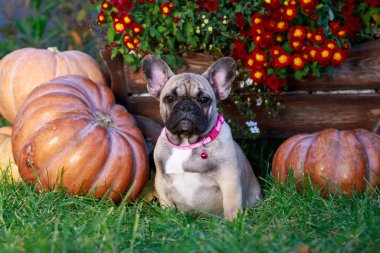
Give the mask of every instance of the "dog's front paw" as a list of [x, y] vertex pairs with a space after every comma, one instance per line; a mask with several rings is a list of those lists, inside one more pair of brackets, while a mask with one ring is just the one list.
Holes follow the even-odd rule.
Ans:
[[224, 210], [224, 215], [225, 219], [230, 220], [232, 220], [236, 218], [238, 213], [239, 209], [230, 209], [228, 210]]

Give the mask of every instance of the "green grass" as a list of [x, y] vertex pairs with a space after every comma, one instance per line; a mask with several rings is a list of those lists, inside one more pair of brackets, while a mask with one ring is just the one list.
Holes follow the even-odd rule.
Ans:
[[[259, 154], [254, 162], [259, 167], [264, 168], [266, 175], [261, 181], [266, 197], [254, 208], [245, 210], [235, 221], [227, 221], [222, 218], [210, 216], [198, 217], [171, 210], [162, 210], [156, 201], [147, 203], [141, 200], [132, 204], [124, 204], [117, 206], [106, 200], [98, 200], [90, 197], [72, 196], [63, 191], [38, 193], [30, 186], [23, 183], [8, 183], [6, 172], [0, 179], [0, 252], [112, 252], [310, 252], [375, 252], [379, 252], [380, 236], [380, 191], [370, 194], [357, 194], [352, 197], [345, 197], [338, 194], [323, 198], [314, 189], [300, 193], [296, 191], [292, 182], [284, 186], [280, 185], [268, 174], [270, 157], [269, 149], [262, 144], [260, 148], [254, 147], [250, 150]], [[6, 123], [0, 118], [0, 126]]]
[[142, 200], [128, 205], [124, 204], [117, 206], [107, 200], [98, 200], [88, 197], [71, 196], [63, 191], [36, 193], [31, 186], [21, 183], [9, 183], [5, 180], [0, 180], [0, 252], [292, 252], [309, 249], [315, 252], [379, 252], [380, 234], [380, 192], [371, 195], [359, 194], [349, 198], [338, 195], [324, 199], [315, 191], [299, 193], [291, 186], [280, 186], [272, 179], [265, 185], [265, 199], [254, 208], [243, 211], [235, 221], [227, 221], [218, 217], [196, 217], [172, 210], [162, 210], [156, 202], [146, 203]]

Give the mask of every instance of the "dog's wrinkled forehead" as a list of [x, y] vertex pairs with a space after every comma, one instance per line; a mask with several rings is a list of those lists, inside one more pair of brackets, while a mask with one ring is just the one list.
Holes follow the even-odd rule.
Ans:
[[213, 89], [206, 78], [200, 75], [191, 73], [184, 73], [182, 74], [174, 75], [169, 79], [164, 88], [162, 94], [164, 95], [169, 93], [173, 93], [180, 97], [192, 97], [197, 96], [201, 93], [206, 94], [213, 97], [215, 96]]

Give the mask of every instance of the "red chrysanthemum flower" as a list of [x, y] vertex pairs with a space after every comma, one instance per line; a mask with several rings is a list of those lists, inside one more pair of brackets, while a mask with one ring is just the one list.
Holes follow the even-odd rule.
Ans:
[[316, 5], [316, 1], [314, 0], [301, 0], [299, 1], [301, 6], [304, 7], [315, 7]]
[[326, 47], [332, 50], [334, 50], [338, 48], [338, 46], [336, 42], [332, 40], [326, 40], [323, 46], [324, 47]]
[[281, 92], [281, 88], [285, 86], [286, 82], [287, 81], [283, 78], [277, 78], [279, 77], [271, 73], [268, 78], [266, 84], [267, 87], [271, 90], [278, 94], [282, 93]]
[[160, 9], [161, 13], [167, 16], [171, 14], [173, 9], [171, 8], [170, 7], [168, 2], [165, 2], [160, 5]]
[[297, 11], [295, 6], [289, 6], [289, 5], [286, 7], [284, 7], [283, 14], [283, 16], [285, 19], [290, 21], [295, 19], [297, 15]]
[[113, 23], [113, 25], [115, 32], [119, 33], [123, 33], [126, 29], [127, 28], [124, 22], [117, 20], [117, 21]]
[[244, 18], [244, 16], [242, 12], [238, 12], [234, 14], [235, 21], [236, 25], [236, 27], [240, 28], [244, 28], [247, 24], [247, 22]]
[[244, 42], [239, 39], [233, 39], [234, 46], [232, 50], [232, 57], [236, 58], [234, 59], [239, 59], [243, 60], [245, 59], [247, 55], [247, 51], [246, 51]]
[[285, 38], [282, 34], [275, 34], [275, 35], [274, 39], [276, 43], [280, 44], [284, 42]]
[[291, 60], [291, 64], [292, 68], [296, 70], [300, 70], [304, 68], [306, 64], [306, 62], [302, 56], [298, 54], [296, 54], [292, 56]]
[[108, 10], [111, 6], [109, 2], [105, 1], [104, 0], [101, 4], [101, 8], [104, 10]]
[[289, 29], [289, 23], [285, 21], [280, 20], [280, 21], [277, 22], [275, 29], [277, 32], [281, 32], [286, 31]]
[[289, 65], [291, 61], [291, 56], [287, 53], [283, 51], [277, 56], [279, 57], [274, 58], [274, 61], [272, 63], [273, 67], [277, 69], [280, 69], [285, 67]]
[[297, 39], [290, 39], [289, 44], [289, 45], [293, 50], [298, 51], [302, 49], [303, 45], [302, 41], [301, 41]]
[[104, 12], [100, 12], [98, 15], [97, 22], [98, 25], [100, 25], [106, 22], [106, 16]]
[[173, 17], [173, 23], [177, 24], [179, 22], [180, 18], [181, 17]]
[[332, 50], [326, 47], [321, 47], [323, 48], [320, 48], [317, 54], [318, 59], [318, 63], [320, 64], [331, 59], [333, 52], [332, 54]]
[[265, 32], [265, 28], [263, 26], [259, 24], [260, 25], [255, 25], [252, 27], [251, 27], [249, 32], [250, 36], [261, 35], [263, 35]]
[[262, 16], [259, 14], [255, 14], [251, 17], [251, 21], [253, 26], [256, 25], [261, 24], [263, 21]]
[[124, 13], [121, 17], [121, 18], [126, 25], [128, 26], [132, 24], [133, 23], [133, 19], [131, 15], [127, 13]]
[[204, 6], [205, 6], [205, 9], [209, 11], [216, 11], [218, 8], [218, 0], [207, 0]]
[[132, 41], [137, 47], [140, 43], [140, 39], [138, 37], [134, 37], [133, 39], [132, 37]]
[[341, 64], [345, 59], [345, 55], [343, 51], [339, 49], [335, 49], [332, 54], [332, 56], [331, 61], [333, 66], [337, 66]]
[[122, 40], [123, 38], [123, 43], [127, 42], [126, 41], [131, 39], [131, 36], [127, 33], [124, 34]]
[[268, 59], [266, 53], [262, 50], [256, 47], [252, 52], [251, 54], [247, 56], [246, 62], [246, 66], [250, 68], [263, 68], [266, 63], [267, 63]]
[[316, 32], [313, 36], [311, 40], [313, 42], [317, 44], [321, 44], [325, 41], [325, 37], [323, 33], [321, 32]]
[[317, 61], [318, 59], [318, 55], [319, 49], [317, 47], [313, 46], [309, 46], [306, 50], [306, 52], [307, 50], [310, 57], [310, 61]]
[[289, 34], [292, 39], [302, 40], [305, 39], [306, 35], [306, 31], [305, 27], [298, 25], [294, 25], [296, 26], [292, 26], [289, 30]]
[[136, 23], [133, 23], [131, 27], [132, 32], [137, 35], [141, 34], [142, 33], [144, 29], [143, 28], [140, 24]]
[[252, 80], [258, 83], [264, 83], [265, 79], [266, 81], [267, 76], [266, 71], [262, 68], [256, 68], [252, 69], [252, 70], [250, 75]]
[[342, 49], [349, 49], [350, 47], [350, 43], [348, 42], [343, 42], [342, 47]]
[[314, 13], [315, 14], [311, 14], [309, 18], [311, 20], [309, 21], [316, 22], [317, 22], [319, 18], [319, 16], [318, 15]]
[[280, 54], [284, 52], [285, 51], [281, 48], [283, 47], [278, 46], [274, 46], [270, 48], [269, 47], [269, 52], [270, 56], [274, 58], [279, 56]]
[[132, 39], [127, 39], [129, 40], [124, 41], [124, 44], [129, 50], [134, 51], [136, 50], [137, 46], [133, 41]]

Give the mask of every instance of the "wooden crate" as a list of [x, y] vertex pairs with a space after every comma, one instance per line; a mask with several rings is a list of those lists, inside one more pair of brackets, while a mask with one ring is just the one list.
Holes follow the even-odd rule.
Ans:
[[[299, 133], [308, 133], [332, 127], [342, 129], [364, 128], [379, 133], [380, 106], [380, 39], [353, 48], [349, 57], [340, 67], [336, 68], [332, 77], [325, 75], [321, 79], [315, 80], [289, 81], [290, 91], [278, 96], [278, 100], [287, 107], [275, 118], [269, 117], [263, 108], [255, 107], [256, 118], [262, 133], [262, 138], [286, 138]], [[124, 64], [121, 55], [111, 60], [108, 52], [104, 51], [102, 55], [110, 73], [111, 81], [111, 86], [114, 92], [118, 103], [123, 104], [136, 118], [144, 133], [155, 141], [155, 139], [162, 128], [162, 121], [159, 113], [158, 102], [147, 93], [146, 85], [141, 72], [131, 74], [128, 69], [128, 65]], [[190, 72], [201, 73], [216, 60], [212, 55], [196, 54], [186, 59], [187, 67], [179, 72]], [[226, 100], [222, 105], [225, 112], [236, 117], [244, 122], [232, 101]]]

